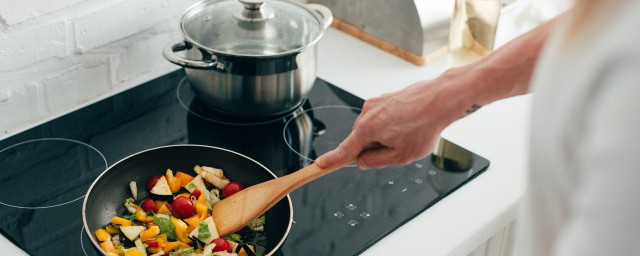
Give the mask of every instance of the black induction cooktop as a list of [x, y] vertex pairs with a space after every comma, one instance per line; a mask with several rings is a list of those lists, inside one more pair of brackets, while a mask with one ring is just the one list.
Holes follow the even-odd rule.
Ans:
[[[244, 119], [224, 116], [209, 109], [196, 99], [182, 71], [176, 71], [0, 141], [0, 232], [31, 255], [97, 255], [83, 230], [81, 216], [82, 199], [91, 182], [110, 165], [133, 153], [158, 146], [176, 144], [202, 144], [227, 148], [254, 158], [280, 176], [299, 169], [308, 164], [321, 154], [336, 147], [348, 134], [364, 101], [320, 79], [316, 81], [308, 99], [301, 108], [288, 115], [263, 119]], [[353, 166], [348, 166], [301, 188], [291, 194], [294, 212], [294, 223], [287, 239], [277, 255], [358, 255], [388, 234], [486, 170], [489, 161], [443, 139], [444, 147], [455, 152], [467, 152], [467, 164], [461, 165], [430, 156], [405, 166], [391, 167], [379, 170], [360, 171]]]

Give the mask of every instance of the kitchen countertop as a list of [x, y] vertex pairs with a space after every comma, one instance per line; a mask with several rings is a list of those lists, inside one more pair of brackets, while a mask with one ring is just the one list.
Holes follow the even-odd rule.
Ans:
[[[456, 122], [444, 131], [442, 136], [490, 160], [492, 164], [487, 171], [389, 235], [367, 250], [363, 255], [416, 255], [416, 251], [420, 255], [466, 255], [481, 245], [515, 219], [517, 204], [524, 192], [527, 148], [528, 121], [530, 101], [530, 96], [522, 96], [493, 103], [484, 107], [472, 115]], [[442, 59], [423, 67], [416, 66], [333, 29], [329, 29], [319, 46], [319, 77], [324, 79], [364, 99], [403, 88], [417, 81], [436, 77], [444, 71], [446, 62]], [[501, 44], [526, 30], [527, 26], [514, 26], [515, 14], [508, 18], [508, 13], [502, 17], [498, 33], [497, 45]], [[23, 255], [6, 239], [0, 237], [0, 251], [13, 255]]]

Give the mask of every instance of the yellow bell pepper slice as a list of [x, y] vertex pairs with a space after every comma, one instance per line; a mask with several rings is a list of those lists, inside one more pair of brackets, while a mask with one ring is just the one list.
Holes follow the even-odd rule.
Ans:
[[[238, 256], [248, 256], [248, 254], [244, 247], [242, 247], [238, 253]], [[249, 249], [254, 253], [251, 254], [255, 255], [253, 246], [252, 245], [248, 245]]]
[[136, 209], [136, 213], [134, 215], [135, 219], [142, 222], [148, 223], [153, 221], [153, 217], [149, 217], [143, 209], [137, 205], [133, 203], [129, 203], [130, 206]]
[[[204, 194], [201, 194], [200, 197], [197, 198], [197, 203], [206, 204], [206, 198]], [[203, 192], [202, 191], [200, 192], [204, 193], [207, 191]]]
[[181, 187], [183, 187], [187, 185], [189, 183], [194, 179], [194, 177], [183, 172], [178, 171], [175, 175], [176, 177], [176, 178], [180, 179], [181, 183]]
[[136, 248], [132, 248], [127, 250], [126, 250], [124, 254], [126, 256], [145, 256], [147, 255]]
[[108, 225], [107, 225], [105, 229], [106, 229], [106, 230], [109, 234], [114, 235], [119, 234], [120, 230], [118, 228], [111, 224], [110, 224]]
[[188, 218], [184, 219], [184, 223], [185, 222], [191, 227], [197, 227], [199, 225], [200, 221], [200, 219], [198, 215], [195, 215]]
[[146, 222], [147, 220], [147, 215], [144, 211], [138, 210], [134, 215], [136, 220], [143, 222]]
[[181, 186], [181, 180], [175, 177], [172, 170], [168, 169], [167, 168], [166, 175], [166, 179], [170, 189], [172, 193], [176, 193], [180, 190]]
[[188, 234], [192, 234], [190, 233], [196, 228], [198, 227], [194, 227], [190, 226], [186, 229], [186, 233]]
[[148, 247], [147, 249], [148, 253], [152, 254], [156, 254], [160, 252], [161, 250], [162, 252], [162, 248], [158, 247]]
[[168, 253], [180, 247], [180, 243], [178, 242], [168, 242], [166, 246], [163, 249], [164, 252], [167, 253]]
[[190, 246], [182, 242], [178, 241], [174, 242], [168, 242], [167, 244], [163, 249], [164, 252], [167, 253], [171, 252], [171, 251], [175, 250], [180, 247], [185, 248], [189, 248]]
[[115, 248], [112, 242], [110, 241], [105, 241], [101, 243], [100, 246], [104, 251], [108, 253], [113, 251]]
[[154, 225], [145, 230], [140, 233], [140, 238], [142, 242], [149, 240], [154, 237], [160, 234], [160, 230], [158, 226]]
[[111, 234], [104, 229], [99, 229], [95, 231], [96, 238], [100, 241], [103, 242], [111, 239]]
[[208, 212], [208, 207], [204, 204], [197, 203], [196, 206], [196, 210], [199, 220], [202, 221], [207, 218]]
[[111, 224], [125, 226], [130, 226], [132, 225], [132, 221], [125, 219], [121, 217], [116, 216], [112, 218], [111, 223]]
[[156, 202], [155, 200], [156, 211], [159, 211], [161, 207], [166, 205], [169, 202], [165, 201], [157, 200]]
[[196, 211], [197, 215], [199, 218], [200, 222], [207, 218], [208, 212], [208, 207], [206, 204], [205, 197], [203, 193], [198, 199], [196, 205]]
[[188, 199], [190, 199], [191, 195], [192, 194], [186, 193], [181, 193], [177, 195], [174, 197], [174, 199], [182, 196]]
[[158, 247], [161, 248], [166, 247], [168, 242], [166, 234], [162, 234], [158, 236], [156, 240], [158, 243]]
[[167, 205], [163, 205], [159, 208], [158, 213], [168, 214], [171, 214], [170, 210], [165, 206]]
[[182, 242], [186, 244], [191, 244], [192, 240], [188, 238], [188, 234], [186, 231], [188, 227], [186, 223], [181, 220], [171, 216], [171, 218], [170, 219], [175, 228], [175, 232], [178, 239], [178, 241]]

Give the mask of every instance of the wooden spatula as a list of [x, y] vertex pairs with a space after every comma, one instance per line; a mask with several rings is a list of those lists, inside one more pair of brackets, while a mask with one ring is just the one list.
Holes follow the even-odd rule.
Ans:
[[229, 197], [224, 199], [213, 206], [212, 215], [214, 221], [219, 235], [222, 236], [232, 233], [241, 229], [253, 220], [258, 217], [269, 209], [288, 194], [299, 187], [309, 182], [339, 169], [347, 164], [338, 165], [323, 169], [314, 163], [298, 171], [282, 177], [264, 182], [244, 189]]

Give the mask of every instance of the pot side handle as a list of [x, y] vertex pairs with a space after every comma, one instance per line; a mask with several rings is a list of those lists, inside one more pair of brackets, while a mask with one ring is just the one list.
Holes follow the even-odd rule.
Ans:
[[186, 59], [174, 53], [185, 50], [186, 46], [184, 42], [180, 42], [173, 45], [174, 46], [163, 48], [163, 56], [169, 61], [175, 64], [186, 68], [201, 69], [213, 69], [217, 63], [214, 61], [208, 62]]
[[306, 7], [314, 11], [320, 15], [322, 19], [324, 28], [325, 30], [329, 27], [330, 27], [333, 21], [333, 17], [332, 13], [330, 9], [323, 5], [317, 4], [307, 4]]

